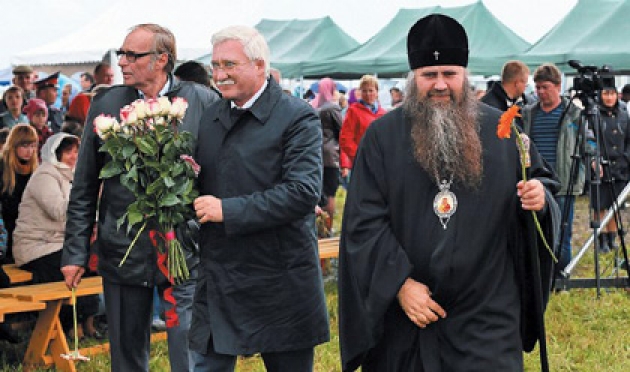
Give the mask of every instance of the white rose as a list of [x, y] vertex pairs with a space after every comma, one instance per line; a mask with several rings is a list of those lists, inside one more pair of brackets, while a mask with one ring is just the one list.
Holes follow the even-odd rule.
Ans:
[[164, 117], [162, 116], [158, 116], [160, 117], [155, 118], [155, 125], [158, 126], [165, 126], [167, 123]]
[[133, 107], [137, 117], [140, 120], [144, 119], [147, 115], [147, 111], [148, 111], [146, 102], [143, 100], [138, 99], [140, 100], [137, 100], [132, 103], [132, 107]]
[[169, 115], [175, 118], [179, 119], [183, 119], [184, 116], [187, 109], [188, 105], [187, 101], [183, 98], [179, 97], [175, 97], [172, 102], [171, 105]]
[[147, 109], [147, 116], [153, 117], [161, 115], [160, 114], [161, 108], [159, 102], [155, 99], [150, 99], [146, 101]]
[[135, 107], [131, 105], [127, 105], [121, 109], [120, 114], [123, 123], [132, 125], [136, 123], [138, 119]]
[[103, 139], [107, 139], [111, 134], [114, 129], [115, 125], [119, 127], [117, 120], [109, 115], [105, 115], [101, 114], [94, 119], [94, 129], [99, 137]]
[[163, 96], [158, 98], [158, 102], [160, 107], [160, 115], [168, 115], [171, 107], [171, 103], [167, 96]]

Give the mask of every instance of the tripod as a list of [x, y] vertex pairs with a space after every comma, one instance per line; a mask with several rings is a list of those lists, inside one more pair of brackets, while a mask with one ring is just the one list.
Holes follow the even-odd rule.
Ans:
[[[584, 106], [581, 119], [579, 132], [582, 141], [581, 148], [585, 163], [586, 179], [590, 179], [589, 189], [590, 205], [594, 206], [595, 211], [590, 221], [590, 226], [593, 230], [592, 236], [576, 256], [572, 259], [561, 273], [567, 279], [570, 274], [591, 244], [595, 241], [594, 260], [595, 279], [583, 279], [561, 280], [559, 284], [574, 288], [593, 288], [593, 283], [597, 290], [597, 294], [599, 298], [602, 282], [599, 261], [600, 246], [597, 238], [606, 224], [614, 217], [618, 228], [618, 233], [621, 243], [621, 250], [627, 263], [627, 252], [623, 238], [624, 234], [623, 226], [618, 206], [623, 203], [630, 192], [630, 188], [628, 184], [616, 199], [614, 190], [611, 165], [601, 118], [598, 107], [591, 98], [583, 94], [579, 97]], [[606, 186], [607, 195], [612, 204], [607, 214], [602, 219], [599, 215], [603, 186]], [[624, 287], [624, 282], [618, 277], [620, 262], [615, 256], [615, 262], [617, 275], [616, 279], [604, 281], [607, 286]], [[576, 143], [571, 169], [571, 178], [577, 173], [575, 163], [583, 158], [577, 154], [578, 143]], [[594, 133], [595, 146], [588, 146], [589, 130]], [[566, 213], [563, 213], [563, 221], [565, 221]], [[574, 184], [572, 179], [570, 185]], [[593, 172], [591, 173], [591, 163]]]

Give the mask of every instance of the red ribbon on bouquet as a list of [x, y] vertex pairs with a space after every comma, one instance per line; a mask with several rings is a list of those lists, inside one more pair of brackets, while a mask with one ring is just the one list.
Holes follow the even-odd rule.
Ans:
[[[176, 301], [172, 294], [173, 288], [173, 280], [170, 276], [166, 265], [167, 265], [168, 252], [166, 249], [163, 253], [157, 250], [157, 267], [168, 280], [170, 284], [170, 286], [164, 290], [163, 294], [164, 300], [172, 305], [171, 308], [165, 311], [165, 320], [167, 328], [171, 328], [179, 325], [179, 321], [176, 309]], [[149, 236], [153, 244], [157, 249], [158, 245], [157, 237], [159, 236], [167, 242], [175, 239], [175, 232], [172, 230], [164, 234], [155, 230], [149, 231]]]

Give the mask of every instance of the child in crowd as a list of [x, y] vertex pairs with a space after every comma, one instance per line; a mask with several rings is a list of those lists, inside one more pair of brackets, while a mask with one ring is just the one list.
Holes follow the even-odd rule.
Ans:
[[39, 154], [41, 159], [41, 148], [49, 137], [54, 134], [48, 125], [48, 110], [46, 104], [42, 99], [36, 98], [31, 98], [28, 102], [24, 110], [30, 123], [37, 131], [39, 144]]
[[1, 114], [0, 115], [0, 128], [11, 128], [19, 123], [28, 123], [28, 118], [22, 112], [22, 108], [24, 101], [23, 97], [24, 95], [22, 88], [15, 86], [10, 86], [4, 93], [2, 99], [7, 111]]

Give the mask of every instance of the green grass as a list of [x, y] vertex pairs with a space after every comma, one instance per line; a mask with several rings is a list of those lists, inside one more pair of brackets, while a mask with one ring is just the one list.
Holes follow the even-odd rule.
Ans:
[[[546, 320], [549, 358], [551, 370], [555, 372], [621, 372], [630, 370], [630, 295], [623, 290], [603, 288], [598, 299], [595, 289], [574, 289], [567, 293], [552, 294], [546, 315]], [[337, 328], [337, 291], [335, 282], [328, 282], [325, 287], [330, 315], [331, 333], [331, 341], [316, 348], [315, 371], [320, 372], [340, 371], [338, 335]], [[3, 366], [1, 372], [22, 371], [18, 361], [23, 357], [26, 341], [16, 346], [0, 342], [0, 362]], [[151, 370], [156, 372], [169, 371], [167, 358], [166, 341], [153, 344], [151, 359]], [[580, 249], [588, 232], [588, 223], [583, 223], [584, 201], [580, 200], [578, 204], [574, 242], [575, 249]], [[99, 372], [109, 370], [109, 360], [105, 354], [93, 358], [90, 362], [81, 364], [78, 370], [88, 372]], [[593, 277], [593, 259], [591, 250], [579, 263], [574, 272], [575, 277]], [[263, 364], [259, 357], [239, 359], [237, 370], [244, 372], [265, 371]], [[530, 354], [525, 354], [525, 370], [529, 372], [539, 371], [538, 348]], [[338, 195], [338, 212], [342, 210], [344, 195], [342, 190]], [[341, 212], [335, 217], [335, 231], [340, 231]], [[602, 258], [602, 266], [611, 266], [604, 263], [612, 260], [610, 253]], [[624, 215], [624, 221], [629, 216]]]

